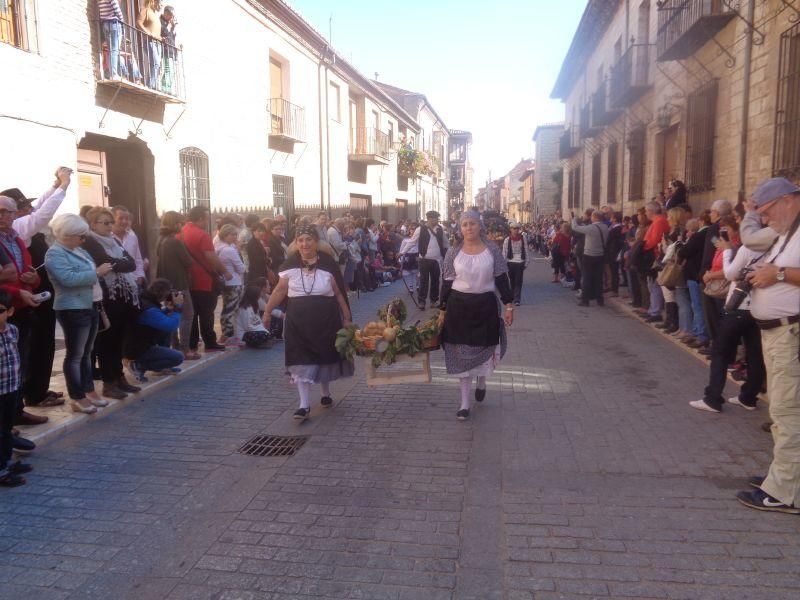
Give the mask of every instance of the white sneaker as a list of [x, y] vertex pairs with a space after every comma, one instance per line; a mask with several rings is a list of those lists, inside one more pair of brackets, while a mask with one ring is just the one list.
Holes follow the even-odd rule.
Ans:
[[721, 411], [710, 406], [702, 399], [699, 400], [691, 401], [688, 404], [692, 407], [699, 410], [704, 410], [710, 412], [716, 413], [720, 413]]
[[92, 399], [90, 397], [90, 401], [93, 406], [98, 407], [105, 407], [109, 405], [109, 401], [105, 399], [102, 398]]
[[728, 403], [736, 405], [741, 407], [749, 411], [751, 411], [756, 410], [757, 406], [751, 406], [743, 404], [738, 397], [732, 397], [728, 399]]

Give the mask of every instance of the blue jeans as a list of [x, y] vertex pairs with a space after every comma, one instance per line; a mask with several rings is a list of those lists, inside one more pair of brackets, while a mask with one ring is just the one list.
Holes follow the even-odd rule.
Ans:
[[184, 359], [184, 355], [180, 352], [163, 346], [152, 346], [138, 357], [135, 361], [140, 368], [145, 371], [160, 371], [176, 367], [182, 363]]
[[650, 305], [647, 313], [652, 316], [660, 315], [664, 308], [664, 299], [661, 287], [657, 282], [655, 277], [651, 277], [647, 276], [647, 285], [650, 295]]
[[117, 20], [110, 20], [108, 21], [102, 21], [102, 25], [103, 37], [108, 44], [109, 48], [110, 75], [112, 78], [117, 77], [119, 73], [120, 53], [120, 44], [122, 36], [122, 24]]
[[63, 371], [69, 396], [74, 400], [79, 400], [85, 398], [85, 393], [94, 391], [91, 356], [98, 327], [98, 310], [94, 306], [90, 309], [56, 310], [56, 317], [64, 333], [66, 351], [63, 363]]
[[674, 291], [675, 299], [678, 306], [678, 327], [681, 332], [690, 333], [692, 328], [692, 311], [690, 295], [688, 288], [684, 287], [676, 287]]
[[705, 326], [702, 304], [702, 292], [699, 281], [688, 280], [687, 283], [690, 297], [692, 314], [692, 325], [691, 332], [694, 337], [702, 341], [708, 341], [709, 338]]
[[160, 82], [162, 63], [162, 57], [163, 47], [161, 41], [153, 39], [148, 40], [149, 48], [149, 70], [148, 85], [151, 89], [158, 90], [160, 89]]

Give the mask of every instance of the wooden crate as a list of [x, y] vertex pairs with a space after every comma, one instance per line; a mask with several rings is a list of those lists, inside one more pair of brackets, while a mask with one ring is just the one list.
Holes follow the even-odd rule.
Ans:
[[366, 368], [366, 384], [371, 387], [381, 385], [393, 385], [407, 383], [431, 383], [430, 357], [428, 352], [421, 352], [413, 357], [402, 355], [397, 356], [394, 365], [382, 365], [377, 369], [371, 365], [371, 358], [364, 359], [364, 364]]

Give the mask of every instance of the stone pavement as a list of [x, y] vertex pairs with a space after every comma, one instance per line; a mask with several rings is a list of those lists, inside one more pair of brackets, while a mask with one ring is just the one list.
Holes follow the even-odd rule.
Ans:
[[[510, 336], [510, 351], [489, 384], [487, 399], [464, 424], [456, 420], [458, 385], [444, 373], [441, 354], [435, 354], [433, 384], [366, 388], [361, 367], [357, 377], [334, 386], [335, 407], [327, 411], [315, 406], [310, 422], [298, 426], [291, 420], [296, 398], [284, 375], [280, 348], [225, 357], [130, 407], [65, 435], [42, 448], [31, 460], [36, 468], [25, 487], [0, 492], [0, 598], [285, 600], [326, 598], [524, 600], [534, 598], [800, 598], [800, 520], [792, 516], [760, 513], [743, 508], [733, 498], [747, 476], [764, 472], [770, 456], [770, 438], [759, 427], [767, 412], [727, 409], [720, 416], [691, 410], [686, 401], [700, 396], [707, 375], [705, 366], [639, 322], [611, 308], [577, 308], [569, 291], [548, 283], [546, 263], [537, 260], [528, 271], [524, 299]], [[262, 433], [308, 435], [307, 444], [293, 457], [257, 458], [236, 453], [249, 436]], [[370, 321], [378, 305], [406, 291], [397, 283], [354, 302], [358, 322]]]

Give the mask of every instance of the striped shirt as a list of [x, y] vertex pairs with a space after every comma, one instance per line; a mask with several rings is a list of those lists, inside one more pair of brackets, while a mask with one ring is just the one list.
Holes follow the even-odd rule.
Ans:
[[115, 20], [124, 21], [123, 15], [118, 0], [98, 0], [98, 5], [99, 19], [102, 21], [108, 21]]
[[7, 394], [18, 391], [20, 385], [20, 360], [18, 348], [18, 330], [13, 324], [7, 323], [4, 331], [0, 331], [0, 394]]

